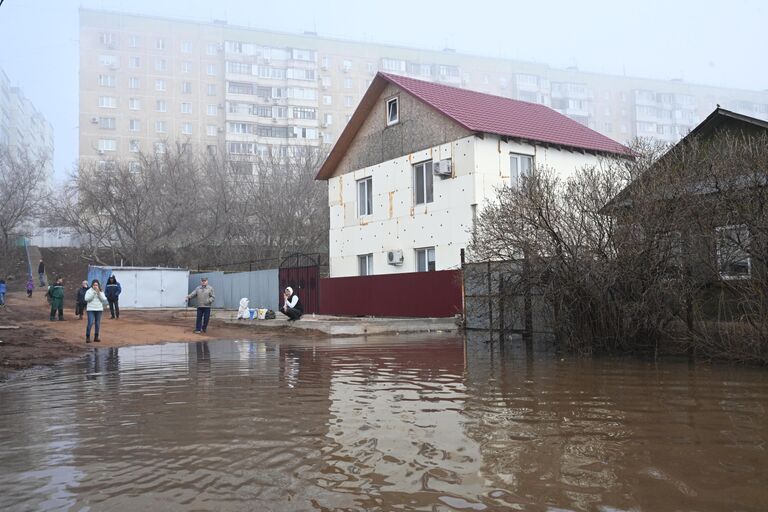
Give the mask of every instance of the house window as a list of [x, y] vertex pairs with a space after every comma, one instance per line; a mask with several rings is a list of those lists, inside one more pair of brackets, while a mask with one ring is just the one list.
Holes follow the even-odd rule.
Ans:
[[129, 109], [132, 110], [139, 110], [140, 108], [140, 100], [137, 98], [129, 98], [128, 105]]
[[216, 74], [216, 64], [208, 64], [207, 69], [207, 74], [210, 76], [215, 76]]
[[218, 127], [215, 125], [207, 125], [207, 130], [206, 132], [208, 137], [216, 137], [218, 133]]
[[101, 129], [107, 129], [114, 130], [116, 127], [116, 119], [113, 117], [100, 117], [99, 120], [99, 124]]
[[738, 279], [749, 278], [751, 274], [751, 259], [749, 254], [750, 234], [746, 225], [737, 225], [733, 226], [725, 226], [716, 228], [717, 252], [717, 262], [719, 273], [722, 279]]
[[155, 90], [158, 91], [165, 91], [166, 89], [166, 81], [163, 79], [159, 79], [155, 80]]
[[181, 72], [184, 73], [191, 73], [192, 69], [192, 62], [190, 61], [185, 61], [181, 62]]
[[372, 188], [372, 177], [368, 177], [357, 181], [358, 199], [358, 214], [360, 217], [374, 214], [373, 213]]
[[100, 86], [107, 87], [115, 87], [116, 82], [115, 77], [114, 75], [99, 75], [98, 79], [98, 83]]
[[208, 104], [207, 107], [207, 115], [210, 116], [217, 116], [218, 114], [218, 109], [217, 105], [213, 104]]
[[192, 104], [190, 103], [185, 102], [181, 103], [181, 113], [186, 114], [191, 114], [192, 112]]
[[140, 78], [136, 77], [130, 77], [129, 80], [129, 88], [132, 89], [139, 89], [140, 87]]
[[109, 96], [99, 96], [99, 107], [106, 108], [117, 108], [117, 101], [115, 97]]
[[511, 187], [518, 187], [522, 185], [524, 180], [532, 175], [534, 164], [533, 156], [511, 153], [510, 156], [510, 171]]
[[181, 90], [182, 94], [191, 94], [192, 92], [192, 83], [187, 81], [183, 82], [182, 81], [182, 85]]
[[428, 247], [430, 248], [417, 249], [416, 252], [417, 272], [436, 271], [435, 264], [435, 251], [434, 247]]
[[415, 205], [424, 204], [433, 202], [433, 183], [432, 160], [414, 165], [414, 177]]
[[192, 133], [193, 127], [192, 123], [183, 123], [182, 126], [182, 134], [187, 135], [191, 135]]
[[160, 50], [164, 50], [165, 48], [165, 40], [161, 38], [159, 38], [156, 40], [155, 49]]
[[353, 82], [352, 78], [344, 78], [343, 85], [344, 88], [347, 89], [351, 89], [353, 86]]
[[129, 172], [134, 172], [132, 173], [140, 172], [141, 170], [141, 163], [138, 161], [130, 161], [129, 164]]
[[218, 44], [214, 43], [208, 43], [207, 46], [207, 55], [216, 55], [217, 53], [218, 48]]
[[210, 96], [215, 96], [216, 94], [216, 85], [214, 84], [208, 84], [207, 87], [207, 95]]
[[153, 147], [156, 154], [164, 154], [166, 151], [166, 144], [163, 142], [155, 142], [154, 144], [153, 142]]
[[160, 112], [166, 112], [167, 110], [167, 104], [165, 100], [156, 100], [156, 106], [155, 111]]
[[155, 129], [156, 133], [167, 133], [167, 123], [168, 122], [159, 120], [155, 122]]
[[138, 119], [130, 119], [129, 122], [129, 131], [136, 132], [140, 131], [140, 120]]
[[358, 259], [359, 275], [364, 276], [373, 275], [373, 254], [365, 254], [363, 255], [358, 255]]
[[345, 107], [352, 107], [354, 101], [352, 96], [346, 96], [345, 95], [344, 100]]
[[129, 47], [134, 48], [140, 47], [139, 46], [140, 40], [138, 36], [134, 35], [130, 35], [132, 36], [129, 36], [128, 43]]
[[192, 49], [192, 45], [191, 41], [182, 41], [181, 44], [181, 52], [184, 53], [191, 53]]
[[140, 151], [140, 146], [139, 141], [134, 139], [129, 141], [129, 151], [135, 153]]
[[155, 62], [155, 70], [158, 71], [166, 71], [167, 69], [167, 63], [166, 59], [156, 59]]
[[140, 57], [136, 56], [133, 56], [129, 57], [129, 67], [132, 68], [139, 68], [140, 66]]
[[397, 97], [389, 99], [386, 103], [387, 121], [388, 126], [396, 124], [399, 122], [399, 102]]
[[325, 105], [332, 105], [332, 96], [328, 95], [324, 95], [322, 98], [324, 106]]
[[98, 139], [98, 151], [116, 151], [117, 147], [117, 142], [113, 139]]

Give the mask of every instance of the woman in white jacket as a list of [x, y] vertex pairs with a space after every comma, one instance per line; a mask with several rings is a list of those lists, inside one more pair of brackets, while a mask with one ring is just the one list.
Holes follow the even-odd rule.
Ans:
[[100, 322], [104, 307], [108, 302], [106, 297], [101, 289], [99, 280], [94, 279], [91, 284], [91, 288], [85, 293], [85, 298], [88, 321], [86, 331], [86, 343], [91, 343], [90, 334], [92, 326], [95, 326], [95, 331], [94, 342], [100, 342], [99, 334]]

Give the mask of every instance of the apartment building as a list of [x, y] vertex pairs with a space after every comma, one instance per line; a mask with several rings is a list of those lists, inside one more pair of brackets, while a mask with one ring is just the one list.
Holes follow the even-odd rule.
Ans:
[[80, 157], [108, 162], [112, 157], [130, 158], [136, 151], [167, 151], [167, 144], [186, 144], [211, 151], [224, 151], [244, 161], [244, 172], [257, 155], [287, 155], [303, 148], [335, 143], [377, 71], [381, 71], [545, 105], [614, 140], [626, 142], [638, 136], [674, 142], [700, 122], [716, 105], [768, 121], [768, 92], [731, 89], [686, 83], [582, 72], [577, 69], [554, 69], [544, 64], [461, 54], [451, 50], [433, 51], [320, 37], [313, 33], [291, 34], [234, 26], [222, 21], [205, 23], [84, 9], [80, 10]]
[[0, 145], [27, 149], [32, 156], [46, 159], [49, 173], [53, 173], [53, 128], [47, 120], [35, 107], [19, 87], [12, 86], [10, 80], [4, 71], [0, 68]]

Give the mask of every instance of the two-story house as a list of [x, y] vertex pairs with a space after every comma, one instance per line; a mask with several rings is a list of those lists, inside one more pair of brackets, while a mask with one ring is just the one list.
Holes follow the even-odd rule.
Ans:
[[545, 106], [379, 72], [375, 77], [349, 122], [318, 173], [317, 179], [328, 180], [330, 215], [330, 277], [336, 277], [454, 269], [460, 266], [461, 251], [468, 243], [477, 213], [501, 185], [513, 186], [539, 166], [550, 167], [565, 176], [578, 168], [597, 163], [600, 158], [624, 158], [632, 155], [628, 148]]

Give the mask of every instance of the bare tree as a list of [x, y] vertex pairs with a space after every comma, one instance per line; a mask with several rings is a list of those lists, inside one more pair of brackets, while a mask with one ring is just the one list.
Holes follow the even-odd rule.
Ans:
[[13, 235], [26, 223], [32, 221], [39, 215], [48, 195], [47, 183], [48, 175], [47, 170], [48, 158], [31, 155], [28, 150], [1, 146], [0, 151], [0, 231], [3, 237], [3, 247], [5, 256], [10, 249]]
[[470, 248], [473, 259], [523, 261], [526, 271], [510, 292], [520, 294], [525, 287], [536, 286], [554, 314], [556, 334], [568, 349], [585, 353], [604, 350], [656, 349], [662, 340], [668, 349], [695, 350], [707, 356], [768, 363], [768, 174], [768, 138], [764, 135], [723, 134], [707, 140], [690, 139], [665, 152], [657, 145], [635, 145], [636, 159], [610, 162], [583, 169], [567, 179], [559, 179], [551, 170], [537, 168], [535, 175], [517, 188], [501, 188], [497, 200], [481, 211]]

